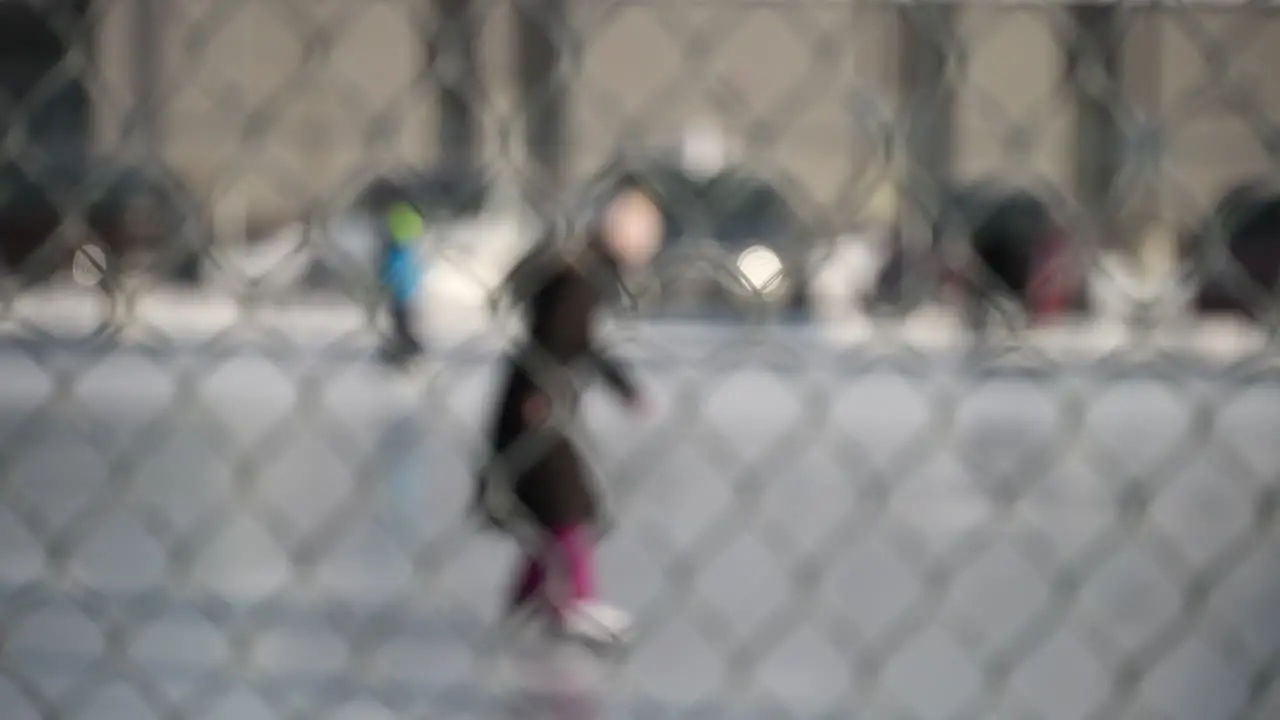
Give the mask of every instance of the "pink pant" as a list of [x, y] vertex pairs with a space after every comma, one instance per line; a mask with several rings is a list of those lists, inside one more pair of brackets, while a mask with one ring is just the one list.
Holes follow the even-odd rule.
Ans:
[[[527, 555], [523, 560], [513, 588], [511, 600], [514, 604], [520, 604], [541, 593], [558, 609], [562, 609], [566, 604], [595, 598], [593, 541], [587, 529], [582, 527], [572, 527], [553, 532], [541, 555]], [[567, 593], [552, 596], [548, 582], [554, 579], [567, 581]]]

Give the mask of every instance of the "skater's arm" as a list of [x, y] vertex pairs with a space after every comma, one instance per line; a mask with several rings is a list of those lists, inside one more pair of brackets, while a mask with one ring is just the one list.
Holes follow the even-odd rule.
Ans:
[[531, 258], [526, 256], [518, 261], [489, 293], [487, 298], [490, 311], [495, 312], [501, 306], [504, 294], [512, 305], [519, 305], [524, 299], [523, 295], [525, 283], [523, 282], [528, 273], [528, 268], [532, 263]]
[[490, 311], [496, 310], [501, 303], [502, 297], [506, 295], [512, 306], [518, 307], [533, 299], [550, 280], [558, 269], [555, 262], [554, 250], [549, 240], [541, 237], [534, 246], [511, 267], [498, 285], [489, 294]]
[[600, 303], [597, 288], [588, 281], [583, 283], [591, 286], [590, 291], [584, 293], [586, 307], [580, 312], [574, 314], [577, 321], [577, 328], [580, 335], [579, 352], [588, 359], [610, 388], [627, 402], [637, 399], [638, 391], [631, 372], [628, 366], [607, 349], [596, 331], [595, 314]]
[[597, 345], [592, 344], [590, 351], [591, 358], [606, 383], [620, 396], [629, 402], [638, 399], [638, 390], [628, 366]]

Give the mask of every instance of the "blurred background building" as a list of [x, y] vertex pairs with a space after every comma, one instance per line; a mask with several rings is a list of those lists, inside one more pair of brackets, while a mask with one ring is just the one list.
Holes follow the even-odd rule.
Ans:
[[[1187, 197], [1207, 201], [1231, 182], [1271, 169], [1270, 136], [1258, 137], [1257, 119], [1273, 114], [1280, 92], [1264, 77], [1280, 58], [1280, 24], [1271, 9], [1209, 2], [1183, 7], [960, 3], [938, 7], [861, 2], [594, 3], [563, 0], [338, 2], [119, 0], [83, 10], [96, 17], [86, 80], [90, 100], [83, 125], [99, 147], [114, 148], [122, 138], [140, 150], [155, 152], [209, 195], [243, 191], [265, 215], [291, 211], [299, 201], [332, 191], [374, 162], [425, 162], [452, 155], [519, 172], [533, 156], [578, 177], [592, 171], [620, 142], [673, 142], [692, 120], [713, 119], [744, 146], [753, 161], [775, 166], [816, 202], [838, 207], [883, 175], [892, 158], [887, 133], [924, 122], [907, 155], [938, 175], [1035, 174], [1087, 199], [1106, 197], [1117, 179], [1150, 202], [1147, 212], [1175, 215], [1188, 209]], [[54, 64], [52, 49], [5, 42], [6, 63]], [[1126, 158], [1155, 162], [1158, 149], [1161, 168], [1122, 167]], [[531, 151], [526, 129], [544, 145]]]
[[2, 63], [10, 96], [25, 98], [27, 128], [8, 142], [27, 156], [111, 155], [119, 162], [162, 168], [185, 183], [202, 212], [215, 217], [231, 206], [256, 234], [322, 207], [345, 204], [373, 174], [390, 167], [447, 165], [480, 168], [537, 196], [588, 177], [621, 148], [645, 152], [678, 144], [693, 126], [713, 127], [743, 162], [783, 189], [804, 213], [838, 233], [925, 205], [937, 185], [991, 177], [1053, 189], [1076, 203], [1104, 245], [1127, 246], [1141, 238], [1165, 241], [1203, 216], [1227, 188], [1271, 172], [1279, 145], [1273, 121], [1280, 91], [1266, 76], [1280, 58], [1280, 16], [1269, 7], [1227, 3], [1181, 5], [825, 2], [600, 2], [581, 0], [309, 0], [130, 0], [29, 3], [8, 0], [3, 7]]

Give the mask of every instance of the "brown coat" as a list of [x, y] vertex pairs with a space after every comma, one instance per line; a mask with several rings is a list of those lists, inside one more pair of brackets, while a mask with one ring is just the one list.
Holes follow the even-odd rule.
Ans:
[[[524, 520], [547, 530], [597, 521], [599, 508], [594, 479], [572, 441], [568, 426], [578, 415], [579, 397], [586, 370], [602, 375], [612, 389], [627, 400], [637, 392], [626, 368], [601, 350], [593, 335], [594, 314], [605, 296], [618, 281], [615, 267], [598, 251], [589, 249], [575, 264], [550, 254], [533, 257], [518, 267], [514, 291], [523, 292], [528, 318], [528, 337], [523, 348], [506, 358], [505, 384], [490, 433], [491, 453], [477, 480], [476, 505], [482, 516], [494, 527], [509, 529], [513, 520]], [[552, 412], [549, 421], [539, 424], [528, 416], [529, 401], [541, 397]], [[518, 501], [513, 505], [493, 500], [491, 483], [497, 483], [498, 496]]]

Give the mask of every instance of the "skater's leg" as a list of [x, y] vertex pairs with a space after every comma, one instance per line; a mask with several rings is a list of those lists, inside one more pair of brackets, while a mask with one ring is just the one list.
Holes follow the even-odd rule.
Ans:
[[553, 532], [553, 543], [558, 558], [563, 565], [568, 592], [566, 600], [571, 604], [595, 600], [594, 542], [587, 530], [580, 526], [559, 529]]
[[395, 302], [392, 309], [393, 328], [398, 346], [411, 352], [417, 352], [423, 348], [416, 335], [414, 312], [409, 302]]
[[416, 336], [414, 330], [413, 314], [411, 308], [392, 297], [388, 304], [388, 311], [391, 321], [391, 327], [382, 350], [383, 355], [389, 359], [401, 360], [419, 355], [424, 350]]
[[524, 605], [544, 590], [546, 579], [545, 565], [539, 559], [531, 556], [527, 556], [522, 559], [521, 565], [511, 589], [508, 601], [510, 608], [516, 608]]
[[526, 554], [521, 556], [501, 609], [501, 623], [513, 627], [535, 620], [553, 620], [557, 619], [547, 593], [547, 583], [548, 577], [545, 564], [537, 555]]
[[583, 607], [594, 601], [594, 549], [586, 533], [576, 526], [553, 529], [549, 534], [546, 566], [549, 572], [548, 595], [554, 613], [564, 622], [576, 608]]
[[562, 596], [553, 598], [553, 607], [559, 619], [561, 628], [569, 635], [593, 644], [612, 645], [626, 642], [630, 634], [631, 621], [629, 615], [623, 611], [600, 602], [596, 597], [594, 555], [594, 540], [589, 527], [577, 526], [554, 531], [552, 539], [554, 557], [562, 574], [566, 592]]
[[393, 294], [387, 291], [383, 301], [383, 305], [386, 316], [390, 321], [390, 326], [382, 338], [382, 352], [386, 355], [395, 354], [399, 348], [400, 342], [400, 321], [398, 315], [398, 305]]
[[409, 322], [407, 309], [403, 303], [393, 300], [390, 310], [392, 323], [393, 343], [401, 347], [407, 346], [407, 340], [409, 333]]

